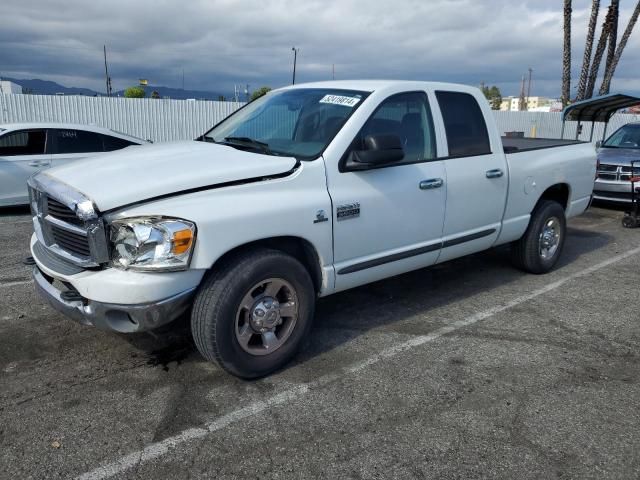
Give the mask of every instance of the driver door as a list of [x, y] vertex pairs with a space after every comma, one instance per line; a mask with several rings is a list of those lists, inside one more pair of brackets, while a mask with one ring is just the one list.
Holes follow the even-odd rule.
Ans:
[[434, 264], [440, 252], [445, 210], [446, 188], [444, 163], [436, 159], [436, 143], [431, 113], [425, 92], [411, 92], [394, 95], [384, 100], [367, 121], [352, 143], [350, 150], [362, 149], [366, 135], [398, 135], [403, 147], [404, 157], [401, 161], [357, 171], [348, 171], [345, 166], [345, 159], [351, 151], [346, 152], [340, 163], [340, 171], [332, 170], [329, 180], [329, 191], [333, 202], [334, 238], [334, 263], [336, 275], [336, 290], [342, 290], [390, 276]]

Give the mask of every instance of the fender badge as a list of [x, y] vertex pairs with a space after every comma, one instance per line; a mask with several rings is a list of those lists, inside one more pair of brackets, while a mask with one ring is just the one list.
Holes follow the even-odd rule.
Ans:
[[313, 223], [315, 223], [314, 224], [328, 221], [328, 218], [327, 218], [324, 210], [318, 210], [316, 214], [316, 218]]
[[337, 221], [340, 221], [352, 218], [360, 217], [360, 202], [355, 202], [350, 204], [341, 205], [337, 207], [336, 218], [337, 216]]

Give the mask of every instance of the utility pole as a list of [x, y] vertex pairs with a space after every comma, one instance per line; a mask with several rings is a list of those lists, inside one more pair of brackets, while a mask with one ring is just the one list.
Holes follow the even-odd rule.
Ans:
[[521, 79], [521, 87], [519, 101], [519, 111], [523, 111], [527, 110], [527, 107], [525, 97], [525, 76], [523, 75]]
[[106, 45], [103, 45], [104, 60], [105, 68], [106, 93], [109, 98], [111, 95], [112, 88], [111, 87], [111, 78], [109, 77], [107, 61], [106, 49]]
[[527, 97], [527, 102], [529, 102], [530, 95], [531, 91], [532, 75], [533, 70], [530, 66], [528, 70], [529, 74], [528, 80]]
[[299, 49], [292, 47], [292, 52], [293, 50], [294, 54], [293, 73], [292, 84], [295, 85], [296, 69], [297, 58], [297, 54]]
[[182, 89], [184, 92], [185, 87], [185, 83], [184, 68], [182, 70]]
[[335, 80], [335, 64], [332, 64], [332, 80]]

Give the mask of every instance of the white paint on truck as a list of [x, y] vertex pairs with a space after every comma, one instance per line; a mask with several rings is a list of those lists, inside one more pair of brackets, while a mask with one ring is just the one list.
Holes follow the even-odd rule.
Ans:
[[[60, 184], [93, 207], [91, 228], [104, 228], [106, 233], [89, 233], [92, 262], [95, 250], [104, 243], [112, 256], [117, 243], [115, 225], [147, 219], [178, 219], [192, 225], [195, 236], [190, 259], [167, 271], [142, 271], [120, 268], [108, 259], [94, 262], [94, 267], [70, 274], [58, 271], [37, 252], [38, 244], [74, 263], [58, 244], [47, 244], [46, 234], [34, 235], [31, 246], [40, 272], [74, 286], [85, 306], [51, 303], [60, 309], [101, 327], [130, 332], [151, 327], [137, 320], [143, 306], [153, 310], [154, 325], [171, 320], [172, 314], [158, 314], [157, 304], [169, 305], [168, 297], [196, 294], [202, 308], [223, 302], [219, 291], [210, 303], [200, 301], [219, 282], [240, 282], [243, 272], [234, 271], [234, 261], [251, 268], [262, 260], [250, 254], [266, 247], [297, 259], [316, 283], [315, 295], [323, 296], [503, 244], [520, 241], [522, 261], [531, 263], [535, 249], [553, 256], [536, 273], [548, 270], [556, 261], [564, 240], [564, 218], [581, 214], [589, 205], [597, 160], [592, 144], [564, 142], [557, 146], [534, 147], [506, 154], [487, 100], [477, 88], [443, 83], [390, 81], [337, 81], [293, 86], [274, 91], [230, 116], [198, 142], [182, 142], [104, 155], [99, 161], [85, 161], [81, 170], [72, 166], [50, 169], [35, 187], [55, 196]], [[266, 333], [259, 329], [253, 333], [265, 341], [265, 351], [250, 359], [257, 375], [267, 373], [283, 363], [267, 350], [279, 331], [275, 326]], [[128, 314], [133, 326], [87, 311], [87, 303], [101, 313], [107, 303], [113, 311]], [[299, 315], [305, 292], [282, 296], [287, 286], [269, 298], [294, 303]], [[259, 288], [249, 301], [249, 321], [266, 308]], [[212, 354], [227, 370], [242, 376], [254, 375], [236, 364]], [[36, 231], [47, 225], [35, 204]], [[240, 338], [244, 322], [230, 317]], [[262, 118], [259, 130], [251, 130], [256, 119]], [[529, 225], [541, 231], [526, 234]], [[58, 295], [45, 284], [49, 297]], [[549, 218], [538, 218], [545, 207]], [[295, 275], [284, 282], [295, 283]], [[207, 334], [199, 341], [209, 342]]]

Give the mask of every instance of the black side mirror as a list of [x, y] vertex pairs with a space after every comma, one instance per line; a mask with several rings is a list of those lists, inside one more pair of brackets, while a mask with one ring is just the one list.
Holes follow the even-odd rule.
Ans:
[[603, 141], [599, 140], [595, 143], [595, 147], [598, 148], [600, 148], [602, 146], [602, 142]]
[[362, 170], [398, 162], [404, 158], [404, 153], [400, 137], [393, 134], [377, 134], [366, 136], [364, 140], [364, 150], [353, 150], [347, 160], [346, 168], [350, 170]]

